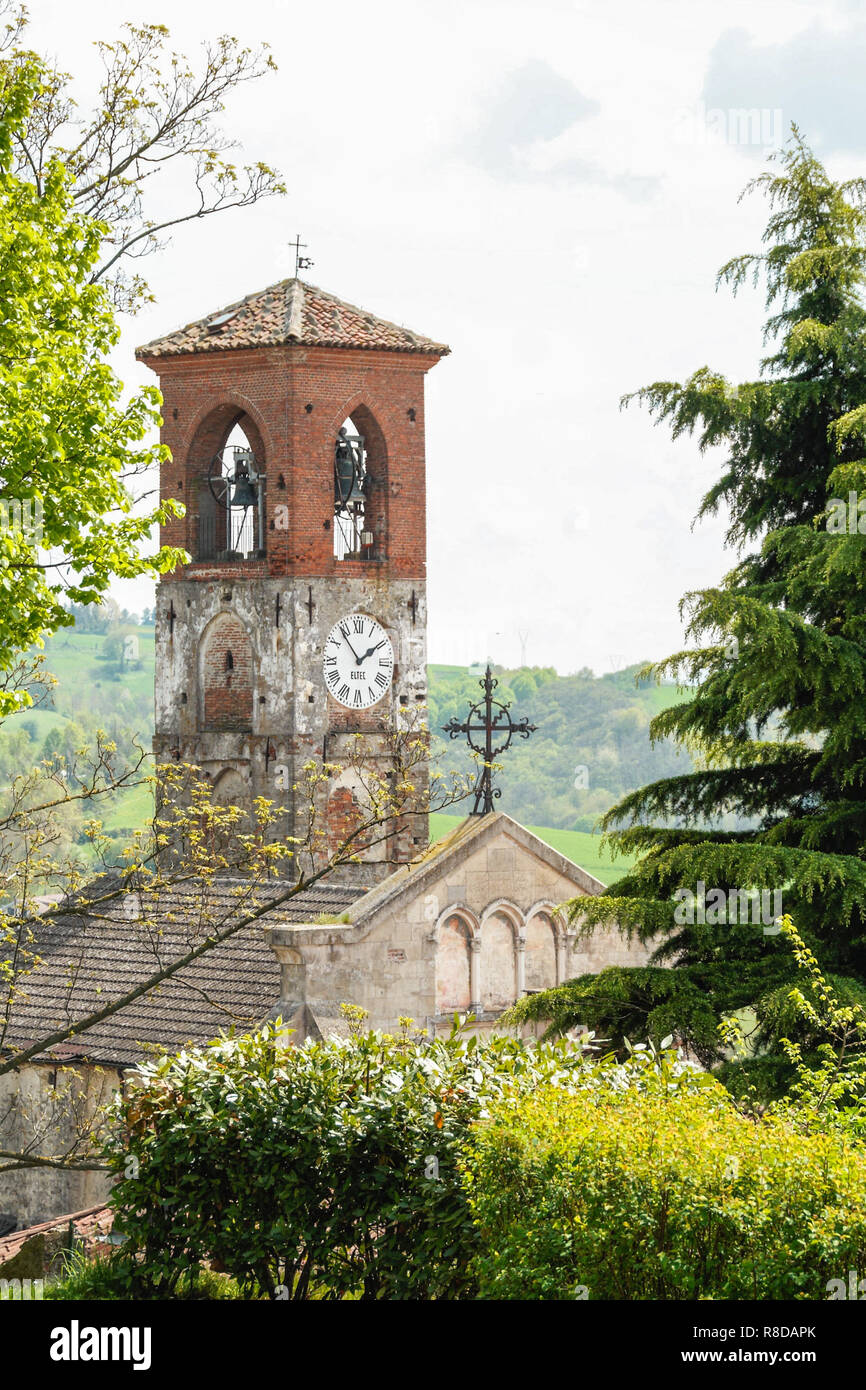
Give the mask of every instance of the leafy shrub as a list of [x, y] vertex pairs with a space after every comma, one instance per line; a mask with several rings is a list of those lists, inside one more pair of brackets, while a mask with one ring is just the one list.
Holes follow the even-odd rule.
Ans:
[[252, 1036], [226, 1040], [139, 1068], [136, 1085], [116, 1102], [121, 1123], [110, 1154], [119, 1180], [112, 1197], [119, 1226], [130, 1239], [129, 1289], [145, 1288], [170, 1296], [182, 1270], [211, 1259], [248, 1289], [260, 1289], [272, 1297], [455, 1298], [474, 1294], [471, 1261], [477, 1238], [458, 1166], [472, 1123], [486, 1115], [491, 1104], [544, 1086], [609, 1094], [675, 1092], [702, 1084], [670, 1055], [640, 1054], [626, 1064], [589, 1062], [581, 1050], [560, 1042], [527, 1048], [514, 1037], [415, 1039], [373, 1033], [284, 1049], [275, 1024]]
[[[44, 1293], [45, 1300], [68, 1301], [117, 1301], [126, 1299], [132, 1273], [129, 1254], [122, 1249], [105, 1256], [88, 1257], [78, 1251], [70, 1259], [62, 1274], [47, 1283]], [[173, 1291], [173, 1299], [188, 1301], [208, 1301], [238, 1299], [242, 1296], [236, 1281], [208, 1269], [194, 1267], [181, 1273]]]
[[866, 1275], [866, 1152], [837, 1134], [800, 1134], [781, 1117], [746, 1118], [719, 1084], [711, 1082], [703, 1088], [671, 1094], [566, 1094], [548, 1087], [511, 1105], [494, 1105], [489, 1121], [477, 1127], [464, 1164], [464, 1183], [480, 1239], [473, 1263], [481, 1299], [766, 1299], [827, 1298], [828, 1281], [855, 1269]]

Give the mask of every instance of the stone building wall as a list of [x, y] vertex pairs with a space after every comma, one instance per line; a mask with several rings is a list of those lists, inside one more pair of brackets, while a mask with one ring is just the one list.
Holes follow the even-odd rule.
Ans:
[[350, 924], [268, 927], [268, 938], [283, 966], [280, 1009], [287, 1018], [305, 1004], [317, 1018], [338, 1017], [341, 1002], [366, 1008], [372, 1028], [393, 1029], [399, 1016], [409, 1016], [426, 1027], [448, 1028], [454, 1009], [471, 1008], [485, 1028], [494, 1026], [498, 1013], [528, 990], [546, 989], [574, 976], [612, 964], [644, 965], [649, 952], [638, 944], [629, 944], [615, 928], [599, 930], [588, 944], [575, 951], [575, 932], [567, 930], [559, 905], [577, 896], [598, 894], [604, 886], [501, 814], [470, 826], [465, 842], [440, 853], [434, 847], [425, 863], [408, 871], [400, 870], [350, 908]]
[[[17, 1153], [24, 1145], [37, 1155], [54, 1158], [67, 1152], [76, 1132], [75, 1114], [92, 1116], [120, 1083], [120, 1070], [81, 1064], [70, 1067], [29, 1064], [0, 1076], [0, 1147]], [[48, 1220], [60, 1213], [76, 1211], [105, 1202], [111, 1185], [108, 1174], [90, 1171], [73, 1172], [44, 1166], [0, 1173], [0, 1210], [15, 1216], [18, 1230]]]
[[[327, 580], [258, 579], [246, 582], [190, 583], [168, 579], [157, 587], [156, 730], [154, 750], [158, 760], [197, 764], [215, 780], [228, 768], [237, 774], [245, 790], [244, 802], [261, 795], [288, 809], [283, 834], [302, 834], [308, 808], [292, 792], [309, 760], [339, 764], [350, 756], [355, 733], [363, 734], [375, 765], [376, 740], [390, 723], [397, 726], [418, 715], [426, 701], [426, 593], [422, 580], [377, 581], [373, 578], [339, 578]], [[333, 625], [349, 612], [365, 612], [376, 618], [387, 631], [396, 655], [390, 695], [361, 716], [345, 710], [323, 689], [322, 648]], [[351, 866], [351, 875], [364, 886], [384, 878], [396, 862], [418, 853], [426, 843], [426, 825], [419, 823], [364, 865]], [[335, 787], [322, 790], [318, 812], [323, 831], [328, 826], [327, 802]], [[226, 670], [226, 652], [232, 652], [234, 670]], [[248, 710], [244, 728], [239, 715]]]

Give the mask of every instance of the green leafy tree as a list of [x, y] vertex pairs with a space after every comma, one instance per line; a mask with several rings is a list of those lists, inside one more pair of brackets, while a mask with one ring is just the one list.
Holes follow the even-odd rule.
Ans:
[[[866, 974], [866, 701], [866, 517], [857, 522], [859, 497], [866, 497], [866, 312], [864, 308], [866, 183], [833, 183], [795, 129], [777, 169], [754, 181], [771, 206], [762, 252], [730, 260], [718, 277], [736, 291], [750, 280], [766, 284], [768, 350], [757, 380], [735, 386], [706, 366], [683, 383], [658, 382], [636, 394], [676, 436], [697, 433], [701, 448], [727, 451], [722, 475], [702, 500], [700, 516], [726, 507], [739, 560], [718, 587], [690, 593], [683, 600], [691, 646], [651, 669], [657, 680], [672, 674], [691, 687], [691, 698], [658, 714], [650, 728], [654, 739], [670, 736], [693, 752], [698, 766], [684, 775], [665, 778], [624, 797], [604, 818], [614, 847], [640, 854], [634, 868], [600, 899], [570, 905], [584, 933], [614, 922], [653, 948], [649, 966], [582, 977], [551, 998], [538, 996], [517, 1008], [524, 1017], [556, 1014], [560, 1028], [580, 1020], [620, 1036], [656, 1037], [673, 1029], [708, 1064], [723, 1055], [716, 1028], [723, 1014], [750, 1009], [757, 1024], [752, 1041], [779, 1049], [775, 1083], [786, 1063], [777, 1039], [780, 1004], [792, 989], [797, 965], [775, 921], [776, 891], [840, 993], [858, 997]], [[764, 890], [770, 919], [756, 922], [744, 899]], [[852, 504], [853, 527], [839, 528], [840, 501]], [[738, 815], [741, 830], [719, 828], [730, 811]]]
[[[175, 504], [149, 511], [136, 504], [133, 479], [154, 469], [162, 451], [142, 445], [159, 423], [160, 394], [151, 387], [126, 398], [106, 359], [118, 336], [113, 309], [135, 310], [151, 295], [138, 269], [142, 258], [162, 249], [175, 228], [285, 191], [277, 173], [260, 161], [240, 168], [230, 158], [235, 143], [219, 128], [219, 116], [233, 91], [275, 68], [267, 47], [244, 48], [228, 35], [206, 44], [198, 63], [170, 49], [168, 29], [160, 25], [126, 25], [117, 39], [97, 43], [104, 74], [90, 111], [71, 97], [71, 76], [26, 49], [27, 10], [14, 0], [0, 1], [0, 353], [0, 669], [75, 612], [104, 600], [111, 580], [172, 569], [181, 553], [165, 551], [155, 560], [140, 557], [142, 544]], [[156, 198], [165, 171], [186, 172], [187, 191]], [[0, 714], [27, 702], [29, 696], [2, 683]]]
[[[5, 307], [0, 326], [0, 666], [5, 669], [45, 632], [72, 621], [63, 600], [86, 604], [97, 602], [114, 578], [171, 570], [183, 553], [167, 549], [148, 559], [139, 553], [156, 519], [164, 519], [177, 504], [169, 503], [153, 512], [138, 508], [123, 475], [152, 466], [161, 450], [141, 443], [158, 422], [159, 392], [144, 388], [123, 402], [122, 386], [106, 360], [119, 335], [107, 291], [90, 280], [106, 227], [76, 210], [63, 164], [53, 159], [44, 168], [39, 188], [13, 173], [15, 138], [26, 126], [43, 77], [35, 60], [0, 68], [0, 302]], [[0, 690], [0, 710], [30, 701], [26, 693]]]

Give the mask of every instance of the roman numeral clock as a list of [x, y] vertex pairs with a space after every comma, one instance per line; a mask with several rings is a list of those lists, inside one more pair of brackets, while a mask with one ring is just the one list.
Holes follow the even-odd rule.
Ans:
[[[366, 790], [354, 762], [360, 733], [372, 771], [387, 773], [392, 757], [386, 731], [426, 704], [426, 581], [425, 376], [449, 348], [292, 277], [139, 348], [137, 356], [157, 373], [163, 398], [161, 497], [181, 502], [185, 513], [162, 526], [162, 543], [185, 550], [190, 558], [157, 585], [155, 724], [154, 751], [158, 763], [194, 763], [209, 777], [216, 800], [251, 810], [259, 796], [286, 808], [272, 834], [304, 845], [305, 873], [339, 844]], [[377, 883], [427, 844], [426, 815], [403, 815], [388, 833], [374, 836], [339, 873], [362, 888]], [[335, 769], [317, 786], [317, 835], [311, 838], [304, 769], [310, 763]], [[412, 780], [423, 786], [426, 773], [420, 766]], [[300, 864], [287, 859], [285, 873], [295, 874]]]
[[323, 670], [326, 685], [332, 696], [347, 709], [368, 710], [384, 697], [391, 688], [394, 670], [394, 650], [388, 634], [377, 620], [363, 614], [352, 613], [339, 620], [331, 630], [324, 647]]

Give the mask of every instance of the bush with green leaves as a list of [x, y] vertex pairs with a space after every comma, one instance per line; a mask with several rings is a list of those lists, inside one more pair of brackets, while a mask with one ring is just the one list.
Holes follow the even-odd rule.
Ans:
[[478, 1239], [460, 1176], [460, 1162], [471, 1128], [495, 1104], [507, 1105], [539, 1087], [603, 1094], [667, 1094], [704, 1084], [671, 1054], [639, 1053], [626, 1063], [590, 1060], [581, 1048], [562, 1042], [529, 1047], [506, 1035], [482, 1041], [459, 1033], [435, 1040], [373, 1033], [286, 1048], [275, 1024], [252, 1036], [228, 1039], [141, 1067], [133, 1085], [117, 1102], [119, 1123], [110, 1153], [119, 1180], [112, 1195], [118, 1226], [128, 1235], [130, 1259], [122, 1263], [130, 1292], [170, 1297], [183, 1270], [210, 1261], [249, 1290], [288, 1298], [461, 1298], [475, 1295], [471, 1263]]
[[[775, 1101], [771, 1111], [803, 1131], [836, 1133], [861, 1142], [866, 1138], [866, 1013], [862, 993], [848, 988], [849, 982], [824, 972], [789, 915], [780, 919], [781, 932], [792, 947], [801, 982], [795, 988], [778, 994], [773, 1025], [792, 1074], [786, 1093]], [[736, 1019], [727, 1019], [723, 1030], [740, 1053], [745, 1048]]]
[[480, 1299], [548, 1300], [827, 1299], [831, 1279], [846, 1279], [849, 1269], [866, 1276], [866, 1151], [838, 1133], [801, 1133], [782, 1116], [746, 1117], [722, 1086], [708, 1078], [704, 1087], [670, 1093], [567, 1093], [547, 1087], [512, 1104], [494, 1104], [489, 1121], [476, 1127], [464, 1165], [464, 1184], [479, 1236], [472, 1267]]
[[[44, 1290], [44, 1299], [58, 1301], [122, 1301], [129, 1278], [129, 1255], [122, 1250], [116, 1250], [107, 1255], [90, 1256], [79, 1250], [68, 1259], [62, 1272], [48, 1281]], [[193, 1267], [181, 1273], [173, 1292], [173, 1299], [181, 1301], [219, 1301], [240, 1299], [242, 1295], [235, 1281], [207, 1269]]]

